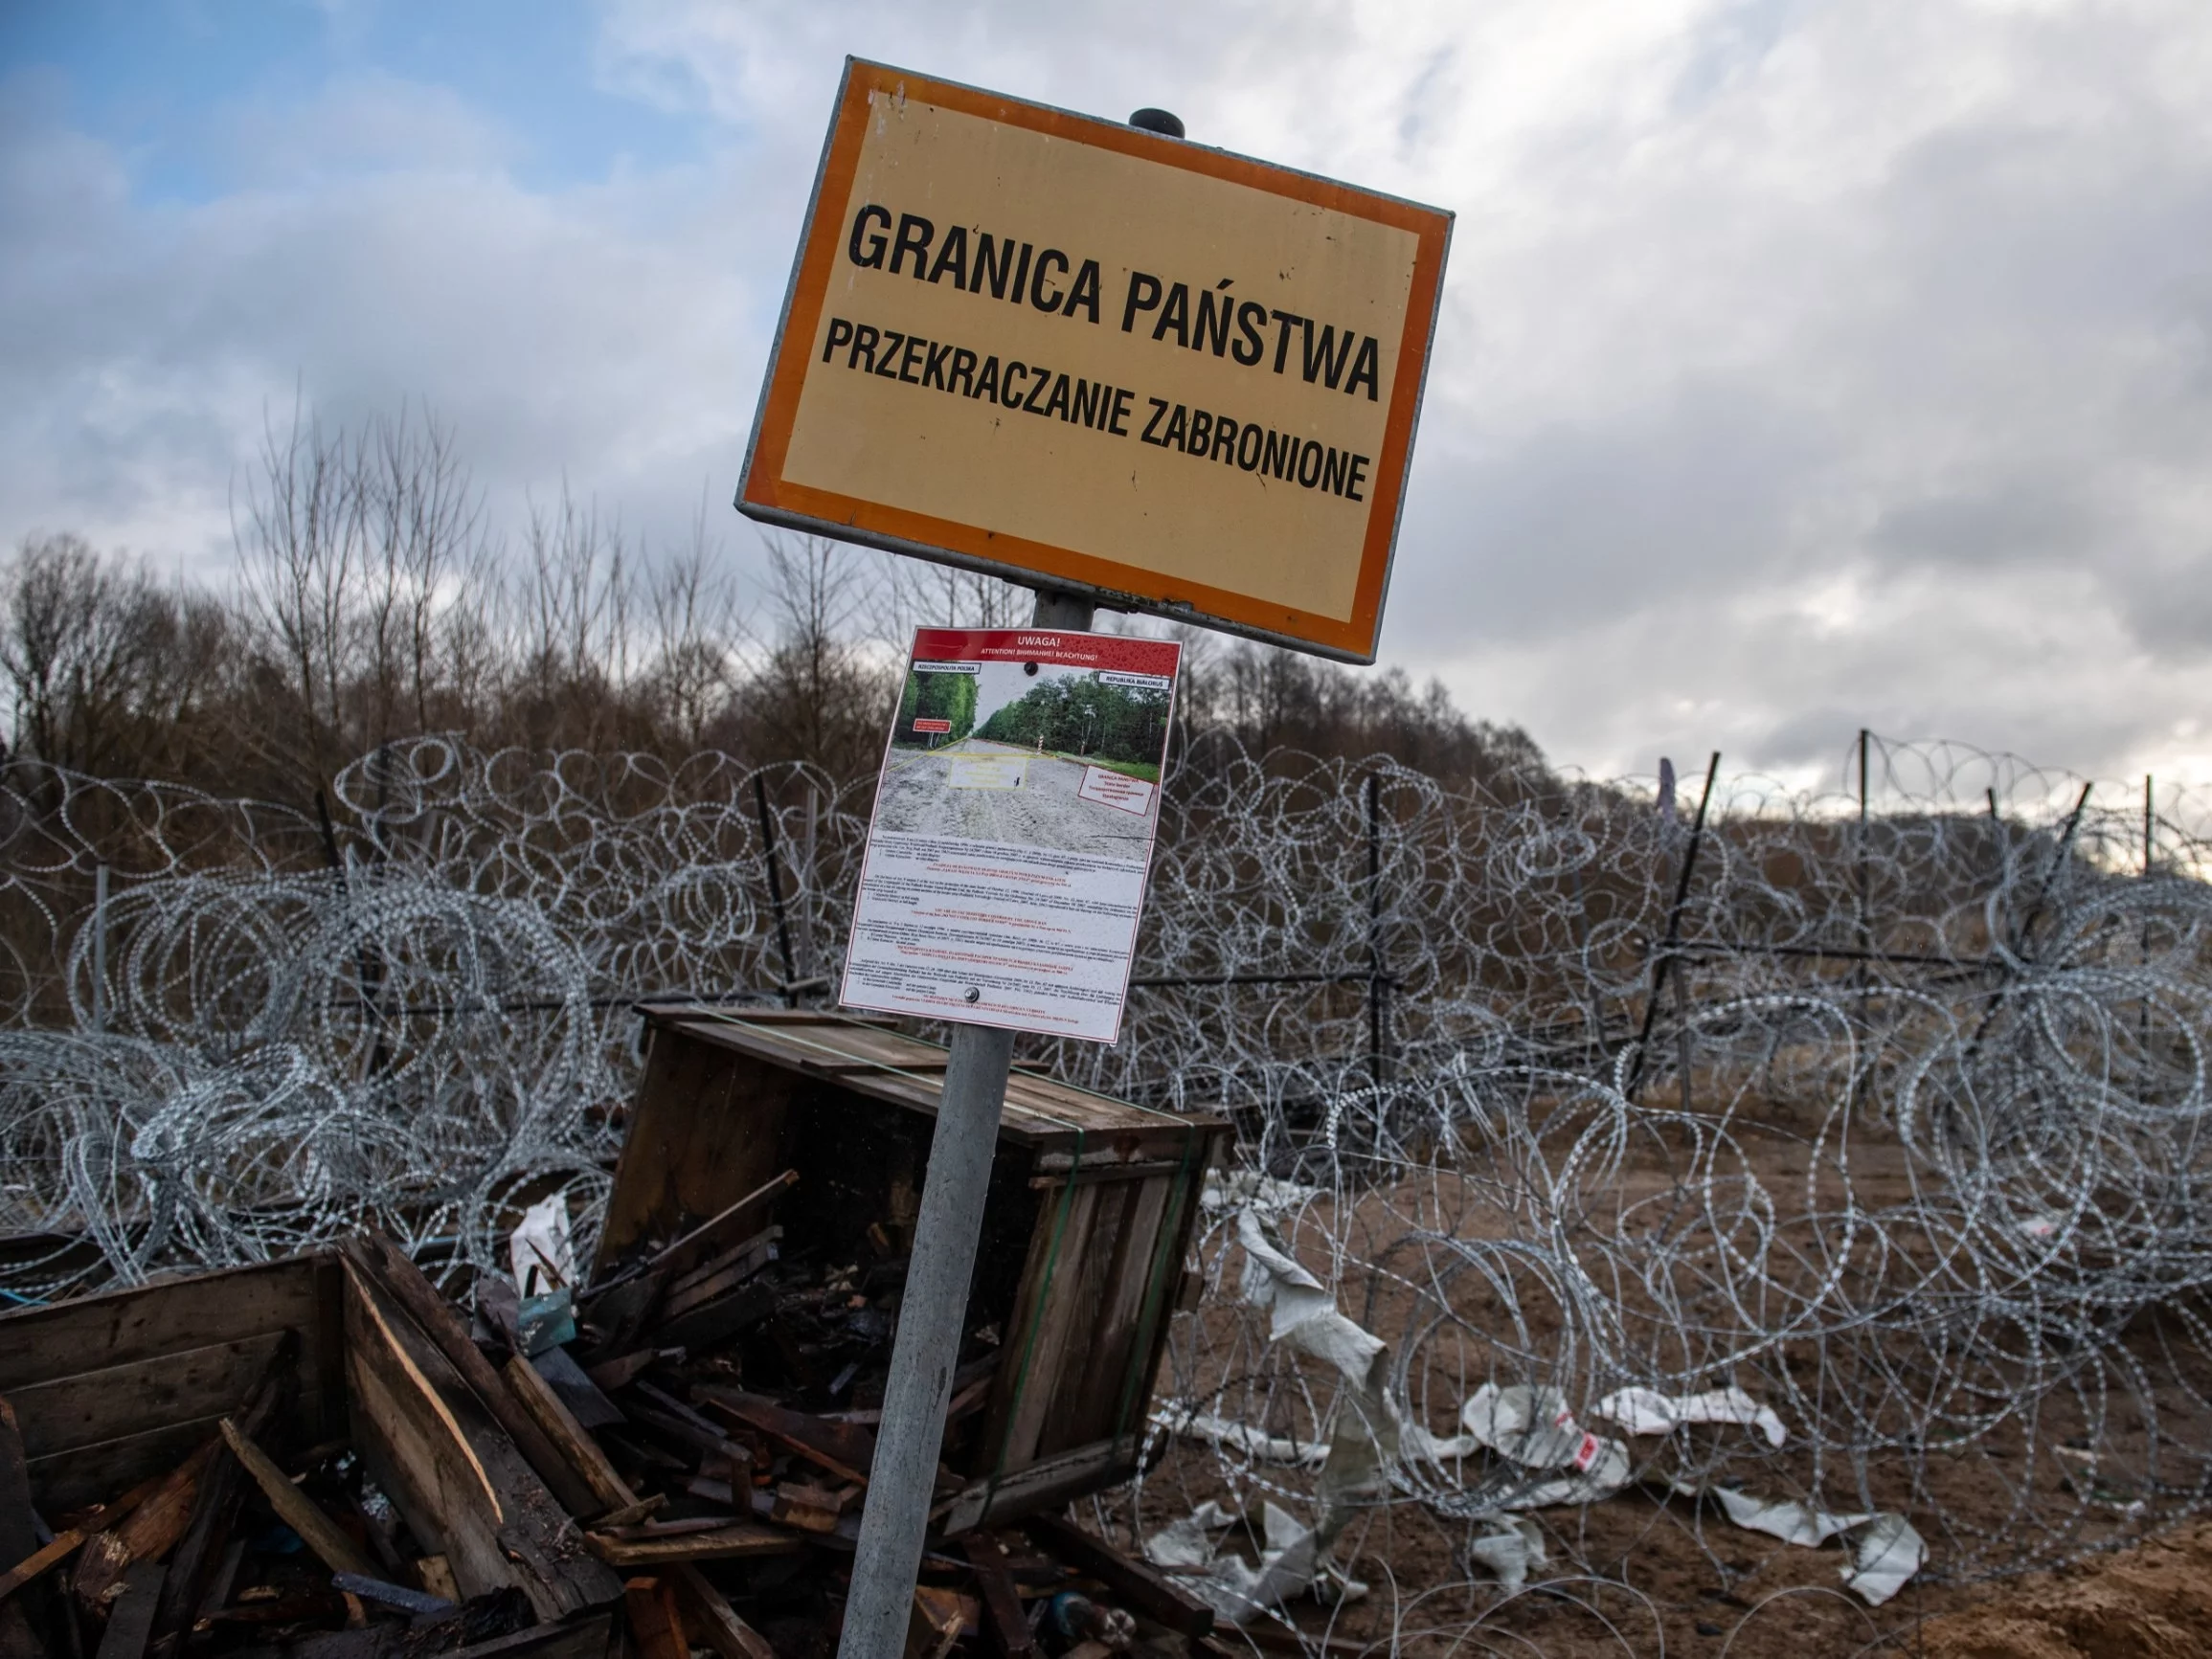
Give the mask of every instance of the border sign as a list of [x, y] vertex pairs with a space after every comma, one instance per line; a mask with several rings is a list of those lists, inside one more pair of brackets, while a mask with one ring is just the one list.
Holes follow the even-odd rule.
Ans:
[[1450, 213], [1146, 131], [848, 58], [764, 386], [735, 505], [756, 519], [1087, 595], [1114, 609], [1153, 612], [1353, 661], [1373, 661], [1451, 232]]
[[1160, 788], [1182, 646], [1169, 640], [1031, 628], [998, 630], [918, 629], [880, 773], [839, 998], [847, 1007], [1110, 1042], [1118, 1035], [1158, 821]]

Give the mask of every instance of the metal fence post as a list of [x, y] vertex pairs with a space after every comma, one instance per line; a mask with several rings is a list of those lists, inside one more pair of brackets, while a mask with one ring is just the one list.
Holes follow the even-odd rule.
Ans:
[[1721, 758], [1720, 751], [1713, 751], [1668, 916], [1665, 936], [1653, 964], [1652, 977], [1630, 1073], [1623, 1093], [1632, 1103], [1639, 1084], [1660, 999], [1679, 944], [1681, 917], [1693, 878], [1705, 823], [1706, 813]]
[[1370, 773], [1366, 779], [1368, 898], [1368, 1014], [1371, 1078], [1379, 1086], [1389, 1082], [1388, 980], [1383, 967], [1379, 774]]
[[109, 866], [102, 863], [96, 869], [93, 951], [94, 970], [92, 1022], [95, 1033], [104, 1033], [106, 1025]]
[[754, 773], [753, 782], [762, 841], [762, 857], [776, 925], [783, 974], [783, 995], [786, 1006], [795, 1008], [799, 1005], [798, 975], [779, 866], [775, 821], [769, 804], [761, 773], [756, 769]]

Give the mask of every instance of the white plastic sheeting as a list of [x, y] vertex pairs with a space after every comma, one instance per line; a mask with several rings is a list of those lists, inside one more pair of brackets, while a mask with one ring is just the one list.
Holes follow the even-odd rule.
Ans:
[[[1466, 1558], [1512, 1593], [1547, 1561], [1541, 1530], [1523, 1511], [1602, 1502], [1637, 1478], [1629, 1446], [1583, 1427], [1564, 1391], [1552, 1386], [1483, 1383], [1460, 1405], [1456, 1436], [1441, 1437], [1411, 1422], [1383, 1383], [1387, 1345], [1340, 1311], [1334, 1292], [1287, 1250], [1273, 1225], [1273, 1217], [1313, 1196], [1290, 1183], [1249, 1179], [1208, 1185], [1208, 1206], [1223, 1211], [1236, 1201], [1244, 1300], [1271, 1312], [1270, 1338], [1331, 1365], [1343, 1379], [1326, 1448], [1170, 1402], [1154, 1413], [1158, 1426], [1262, 1461], [1319, 1468], [1320, 1521], [1310, 1530], [1271, 1500], [1263, 1506], [1264, 1545], [1257, 1566], [1221, 1549], [1217, 1537], [1240, 1519], [1212, 1500], [1144, 1540], [1145, 1554], [1158, 1565], [1185, 1569], [1184, 1584], [1233, 1624], [1302, 1592], [1335, 1590], [1346, 1599], [1366, 1592], [1332, 1564], [1329, 1550], [1360, 1505], [1388, 1498], [1390, 1468], [1403, 1457], [1441, 1465], [1488, 1453], [1530, 1472], [1532, 1479], [1507, 1487], [1467, 1545]], [[1854, 1554], [1843, 1583], [1871, 1605], [1886, 1602], [1926, 1562], [1925, 1543], [1905, 1516], [1890, 1513], [1837, 1514], [1728, 1488], [1674, 1484], [1678, 1493], [1716, 1500], [1733, 1524], [1806, 1548], [1844, 1537]], [[1691, 1424], [1735, 1425], [1756, 1433], [1776, 1449], [1788, 1439], [1777, 1413], [1735, 1386], [1672, 1397], [1641, 1386], [1608, 1393], [1587, 1414], [1636, 1437], [1664, 1436]]]

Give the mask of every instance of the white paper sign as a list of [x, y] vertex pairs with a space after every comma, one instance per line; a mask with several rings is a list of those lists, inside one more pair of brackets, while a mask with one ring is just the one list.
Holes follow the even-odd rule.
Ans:
[[1055, 630], [918, 630], [881, 773], [840, 998], [845, 1006], [1109, 1042], [1117, 1037], [1153, 843], [1180, 646], [1172, 642]]
[[1155, 785], [1144, 780], [1094, 766], [1087, 768], [1078, 791], [1080, 798], [1118, 810], [1141, 816], [1149, 813]]

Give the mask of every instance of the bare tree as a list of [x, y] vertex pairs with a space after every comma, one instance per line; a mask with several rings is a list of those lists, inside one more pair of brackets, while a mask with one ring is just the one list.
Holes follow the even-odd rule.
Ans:
[[726, 568], [723, 549], [708, 536], [704, 499], [687, 546], [666, 558], [646, 582], [656, 655], [651, 675], [664, 714], [684, 751], [694, 751], [705, 746], [710, 726], [726, 709], [743, 672], [738, 648], [752, 633], [740, 606], [737, 586]]
[[[326, 428], [305, 412], [265, 427], [258, 467], [234, 514], [237, 586], [222, 598], [155, 585], [142, 570], [62, 536], [29, 542], [0, 571], [0, 716], [20, 753], [84, 770], [168, 777], [305, 804], [341, 766], [414, 732], [457, 731], [486, 744], [682, 754], [716, 747], [757, 762], [802, 758], [845, 777], [872, 772], [914, 625], [1021, 626], [1033, 601], [1027, 590], [985, 576], [811, 539], [767, 538], [757, 593], [726, 563], [703, 501], [686, 544], [648, 561], [619, 522], [564, 485], [511, 550], [494, 534], [453, 432], [424, 409], [407, 408], [354, 428]], [[1216, 731], [1251, 750], [1281, 745], [1331, 756], [1388, 751], [1443, 776], [1485, 775], [1542, 763], [1524, 733], [1466, 719], [1438, 684], [1417, 689], [1397, 671], [1352, 673], [1294, 654], [1172, 627], [1187, 645], [1178, 743], [1198, 761]]]
[[0, 672], [5, 674], [12, 749], [56, 767], [102, 775], [169, 770], [179, 759], [177, 737], [217, 681], [228, 627], [219, 608], [203, 598], [164, 592], [143, 567], [102, 558], [80, 538], [65, 534], [26, 541], [0, 576]]
[[373, 748], [403, 729], [425, 730], [432, 726], [432, 694], [441, 677], [445, 617], [473, 610], [481, 571], [482, 500], [458, 454], [451, 432], [427, 414], [412, 419], [404, 407], [396, 419], [374, 421], [359, 459], [364, 465], [359, 486], [365, 527], [366, 561], [363, 605], [369, 707], [364, 740]]
[[794, 543], [771, 539], [766, 548], [769, 575], [767, 600], [776, 635], [744, 691], [748, 745], [756, 758], [803, 758], [843, 776], [869, 768], [880, 746], [898, 669], [877, 645], [896, 595], [876, 566], [825, 540], [807, 536]]
[[1025, 625], [1029, 619], [1035, 597], [1029, 589], [983, 574], [915, 560], [900, 560], [884, 577], [892, 603], [890, 615], [897, 620], [890, 640], [903, 649], [913, 626], [999, 628]]
[[239, 550], [239, 581], [246, 609], [284, 667], [297, 701], [298, 743], [294, 757], [305, 769], [311, 792], [323, 790], [343, 755], [343, 699], [356, 634], [354, 584], [366, 558], [365, 445], [362, 438], [340, 430], [327, 436], [318, 422], [295, 413], [289, 430], [281, 439], [273, 428], [265, 429], [259, 485], [249, 491], [245, 525], [233, 529]]
[[635, 605], [635, 574], [620, 522], [601, 523], [596, 502], [577, 504], [564, 481], [557, 506], [550, 510], [531, 504], [527, 536], [528, 566], [520, 574], [518, 604], [523, 654], [532, 673], [548, 678], [597, 678], [614, 688], [627, 684]]

